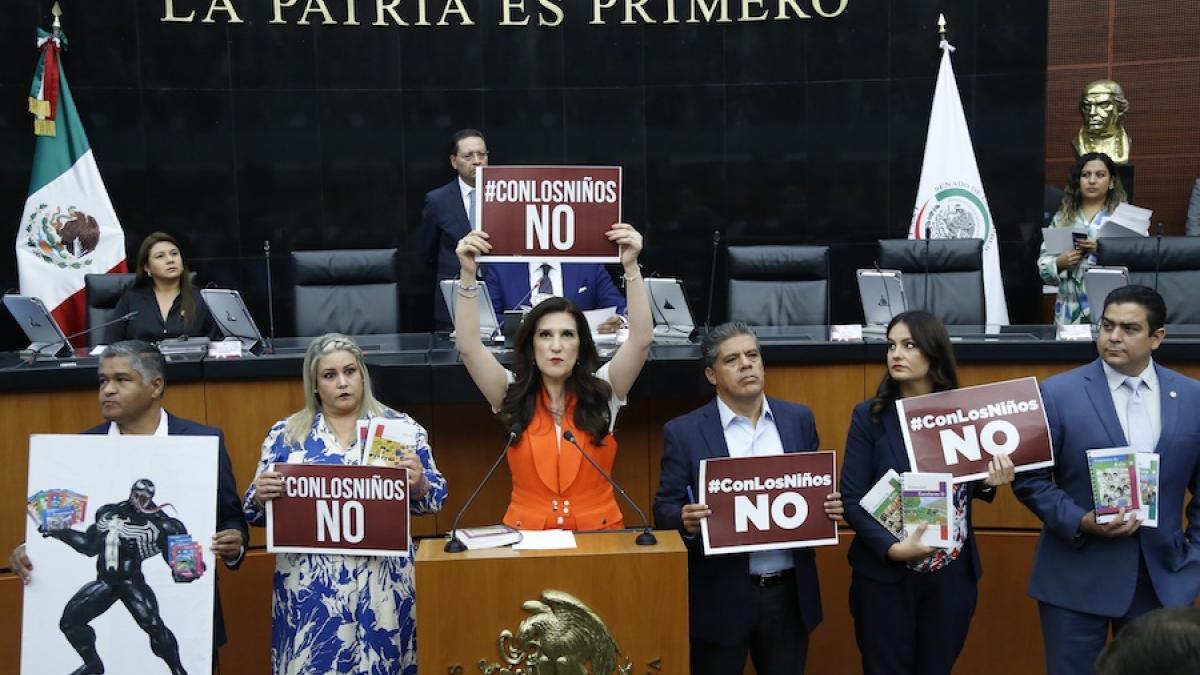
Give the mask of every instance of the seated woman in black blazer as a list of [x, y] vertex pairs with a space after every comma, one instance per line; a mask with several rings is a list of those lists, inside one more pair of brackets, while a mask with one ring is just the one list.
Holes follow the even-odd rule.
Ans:
[[977, 599], [977, 580], [982, 572], [971, 523], [971, 498], [994, 499], [996, 487], [1012, 482], [1015, 468], [1007, 454], [993, 457], [985, 480], [957, 484], [954, 494], [954, 508], [959, 527], [956, 543], [947, 549], [935, 549], [919, 543], [926, 525], [899, 541], [860, 506], [861, 497], [889, 470], [910, 471], [895, 403], [897, 399], [959, 388], [953, 348], [942, 321], [924, 311], [910, 311], [895, 316], [888, 327], [887, 370], [874, 397], [855, 406], [842, 469], [841, 484], [846, 519], [856, 530], [848, 555], [852, 570], [850, 605], [865, 675], [949, 675], [964, 644]]
[[115, 324], [108, 329], [105, 343], [110, 344], [120, 340], [133, 339], [153, 342], [186, 336], [220, 339], [221, 335], [198, 291], [192, 284], [190, 273], [180, 251], [178, 243], [172, 236], [161, 232], [155, 232], [145, 237], [139, 248], [134, 285], [124, 293], [114, 310], [117, 317], [133, 311], [138, 313], [126, 322]]

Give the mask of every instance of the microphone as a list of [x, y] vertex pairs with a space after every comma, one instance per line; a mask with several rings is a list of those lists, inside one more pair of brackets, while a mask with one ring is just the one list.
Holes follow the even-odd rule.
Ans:
[[271, 243], [269, 239], [264, 241], [263, 246], [265, 261], [269, 323], [269, 341], [265, 350], [267, 354], [273, 353], [273, 344], [276, 336], [273, 306], [272, 276], [271, 255]]
[[924, 241], [924, 257], [923, 261], [924, 265], [924, 292], [923, 305], [922, 309], [927, 312], [931, 311], [929, 304], [929, 291], [931, 283], [929, 272], [929, 248], [930, 240], [928, 237], [929, 233], [927, 232]]
[[482, 480], [460, 510], [453, 521], [449, 540], [445, 545], [443, 551], [449, 553], [459, 553], [467, 550], [465, 544], [456, 537], [458, 526], [464, 514], [478, 496], [484, 486], [494, 474], [512, 444], [522, 434], [522, 427], [520, 423], [514, 423], [507, 434], [506, 441], [501, 451]]
[[564, 430], [561, 437], [576, 447], [587, 462], [601, 474], [606, 480], [632, 507], [642, 519], [642, 532], [636, 537], [635, 544], [643, 546], [657, 545], [657, 540], [651, 531], [649, 521], [644, 513], [625, 491], [581, 446], [576, 440], [573, 433], [569, 430]]
[[50, 343], [42, 345], [31, 351], [32, 357], [36, 358], [45, 354], [46, 349], [53, 347], [52, 357], [58, 353], [64, 346], [70, 348], [72, 339], [89, 334], [93, 332], [112, 325], [130, 320], [138, 315], [139, 311], [131, 311], [121, 316], [100, 324], [66, 336], [65, 343]]
[[710, 272], [705, 327], [707, 333], [711, 326], [712, 310], [715, 291], [717, 264], [720, 240], [720, 230], [716, 228], [713, 232], [713, 246], [711, 258]]
[[877, 261], [873, 260], [873, 265], [876, 272], [877, 272], [884, 291], [884, 297], [885, 303], [889, 311], [889, 321], [896, 315], [890, 299], [890, 292], [888, 285], [881, 269]]
[[1160, 263], [1160, 256], [1163, 226], [1161, 220], [1157, 225], [1157, 230], [1155, 246], [1155, 258], [1154, 281], [1154, 290], [1158, 291], [1158, 286]]

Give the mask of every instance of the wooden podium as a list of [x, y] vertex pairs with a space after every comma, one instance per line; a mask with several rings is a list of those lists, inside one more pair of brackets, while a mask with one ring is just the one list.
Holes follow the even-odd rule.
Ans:
[[[520, 552], [507, 547], [451, 553], [443, 552], [445, 539], [423, 539], [416, 557], [416, 582], [419, 673], [463, 675], [499, 672], [500, 667], [516, 675], [531, 675], [535, 672], [522, 658], [518, 664], [506, 660], [501, 647], [521, 648], [523, 636], [540, 633], [541, 649], [547, 656], [557, 657], [556, 650], [588, 632], [587, 611], [559, 602], [551, 590], [566, 593], [581, 602], [602, 621], [618, 650], [616, 669], [595, 675], [611, 675], [628, 663], [631, 674], [688, 673], [687, 553], [677, 531], [657, 531], [658, 545], [638, 546], [634, 542], [637, 532], [576, 533], [577, 549]], [[542, 602], [542, 607], [522, 608], [528, 602]], [[514, 638], [506, 642], [500, 636], [506, 629]]]

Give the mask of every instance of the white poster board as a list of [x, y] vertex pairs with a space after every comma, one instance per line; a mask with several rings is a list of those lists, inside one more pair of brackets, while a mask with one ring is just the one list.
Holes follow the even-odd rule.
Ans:
[[[95, 631], [95, 652], [107, 673], [169, 674], [167, 662], [152, 651], [150, 635], [134, 618], [135, 611], [145, 618], [158, 617], [174, 639], [180, 665], [189, 673], [211, 673], [215, 560], [210, 547], [215, 528], [218, 442], [216, 437], [182, 436], [31, 435], [30, 444], [26, 549], [34, 568], [31, 582], [24, 587], [21, 675], [73, 672], [85, 662], [59, 627], [69, 603], [74, 626], [88, 626]], [[170, 540], [179, 564], [176, 575], [189, 578], [187, 559], [199, 552], [206, 569], [191, 581], [175, 581], [163, 544], [169, 535], [179, 537], [184, 527], [193, 544], [185, 539]], [[147, 485], [138, 481], [153, 482], [153, 495], [146, 504]], [[43, 537], [47, 525], [57, 534]], [[139, 489], [136, 499], [131, 493], [136, 482]]]

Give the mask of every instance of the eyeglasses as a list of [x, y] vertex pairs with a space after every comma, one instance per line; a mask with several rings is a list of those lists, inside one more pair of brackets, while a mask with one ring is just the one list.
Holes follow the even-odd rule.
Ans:
[[465, 161], [469, 161], [473, 158], [477, 158], [481, 160], [487, 159], [490, 154], [486, 151], [477, 151], [458, 155], [460, 159]]

